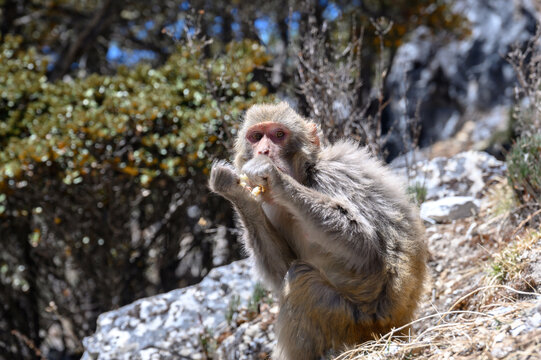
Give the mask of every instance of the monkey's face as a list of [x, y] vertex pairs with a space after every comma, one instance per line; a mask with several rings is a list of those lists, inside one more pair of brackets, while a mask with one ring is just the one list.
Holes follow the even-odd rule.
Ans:
[[250, 127], [246, 133], [246, 139], [252, 147], [252, 152], [253, 156], [262, 155], [269, 157], [279, 170], [293, 176], [290, 164], [288, 163], [286, 155], [291, 136], [290, 130], [283, 124], [272, 122], [262, 122]]

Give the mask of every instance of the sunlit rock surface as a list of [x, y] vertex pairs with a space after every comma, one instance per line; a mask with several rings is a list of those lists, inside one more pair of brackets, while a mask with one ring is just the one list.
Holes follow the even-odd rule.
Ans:
[[408, 127], [406, 119], [422, 119], [421, 127], [420, 146], [424, 147], [436, 141], [449, 138], [460, 128], [464, 120], [462, 116], [465, 112], [485, 111], [501, 104], [508, 104], [514, 101], [513, 87], [517, 81], [512, 68], [505, 56], [517, 45], [526, 43], [535, 32], [536, 25], [535, 12], [531, 0], [457, 0], [452, 2], [452, 9], [464, 18], [470, 30], [466, 36], [450, 37], [435, 36], [425, 27], [418, 27], [412, 34], [408, 42], [399, 47], [393, 60], [392, 69], [387, 78], [388, 87], [393, 89], [386, 115], [394, 127], [395, 133], [391, 139], [390, 147], [391, 157], [397, 156], [405, 140], [402, 136]]
[[240, 302], [239, 306], [245, 306], [251, 296], [255, 283], [248, 260], [242, 260], [212, 270], [201, 283], [189, 287], [142, 299], [119, 309], [102, 314], [98, 319], [96, 334], [83, 340], [85, 348], [83, 360], [134, 359], [203, 359], [207, 350], [206, 340], [227, 327], [226, 317], [229, 305], [233, 296], [238, 296]]
[[452, 221], [476, 215], [479, 211], [480, 201], [470, 196], [453, 196], [431, 201], [427, 201], [421, 204], [420, 215], [423, 220], [433, 223], [451, 222]]
[[409, 166], [409, 171], [406, 167], [405, 163], [398, 159], [393, 164], [393, 168], [401, 175], [407, 179], [409, 186], [418, 186], [426, 189], [426, 196], [425, 200], [435, 200], [452, 196], [471, 196], [475, 198], [480, 198], [487, 184], [498, 179], [504, 175], [506, 168], [505, 164], [489, 154], [484, 152], [474, 151], [466, 151], [458, 154], [450, 158], [438, 157], [431, 160], [423, 160]]

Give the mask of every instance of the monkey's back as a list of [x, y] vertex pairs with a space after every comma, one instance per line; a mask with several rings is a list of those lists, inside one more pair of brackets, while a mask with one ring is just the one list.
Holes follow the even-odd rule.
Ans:
[[[349, 213], [353, 214], [350, 219], [350, 233], [339, 233], [334, 236], [349, 237], [347, 244], [337, 254], [322, 254], [325, 258], [322, 262], [323, 271], [329, 279], [342, 295], [356, 305], [365, 321], [372, 323], [372, 327], [360, 326], [357, 330], [363, 338], [371, 337], [371, 333], [384, 333], [395, 327], [408, 323], [411, 319], [423, 292], [426, 269], [427, 250], [423, 228], [416, 207], [407, 196], [404, 183], [383, 164], [370, 156], [366, 150], [348, 142], [340, 142], [322, 150], [322, 156], [312, 175], [311, 185], [316, 190], [341, 200]], [[319, 241], [332, 241], [332, 237], [325, 240]]]

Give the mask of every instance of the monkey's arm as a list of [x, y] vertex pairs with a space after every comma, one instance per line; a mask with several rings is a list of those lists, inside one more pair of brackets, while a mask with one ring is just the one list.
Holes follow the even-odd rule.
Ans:
[[265, 280], [277, 293], [280, 289], [283, 279], [291, 263], [295, 259], [294, 254], [287, 242], [280, 236], [265, 215], [260, 203], [251, 197], [248, 191], [240, 186], [238, 176], [232, 166], [224, 162], [218, 162], [213, 165], [211, 172], [209, 185], [212, 190], [226, 198], [232, 203], [238, 214], [244, 229], [243, 242], [255, 262], [256, 267], [262, 274]]
[[242, 224], [244, 228], [243, 241], [253, 258], [256, 266], [263, 276], [265, 280], [277, 294], [279, 292], [285, 275], [291, 263], [295, 258], [293, 251], [288, 244], [278, 233], [264, 214], [260, 206], [256, 209], [251, 209], [242, 205], [234, 204], [238, 212]]
[[331, 242], [326, 241], [320, 244], [332, 251], [339, 245], [346, 251], [357, 250], [364, 252], [377, 252], [379, 246], [375, 225], [374, 214], [369, 212], [367, 207], [363, 213], [363, 207], [353, 203], [351, 199], [344, 195], [331, 196], [302, 185], [290, 176], [277, 169], [270, 159], [265, 156], [257, 156], [245, 164], [243, 170], [248, 176], [253, 184], [265, 186], [275, 202], [279, 203], [284, 206], [297, 218], [310, 220], [311, 226], [305, 231], [313, 233], [308, 238], [317, 241], [322, 238], [317, 234], [323, 232], [327, 237], [335, 240]]

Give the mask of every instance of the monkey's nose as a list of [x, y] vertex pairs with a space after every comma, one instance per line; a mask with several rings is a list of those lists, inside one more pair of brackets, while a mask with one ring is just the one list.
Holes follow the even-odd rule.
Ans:
[[257, 153], [260, 155], [267, 155], [268, 157], [269, 153], [269, 149], [263, 149], [265, 150], [261, 150]]

